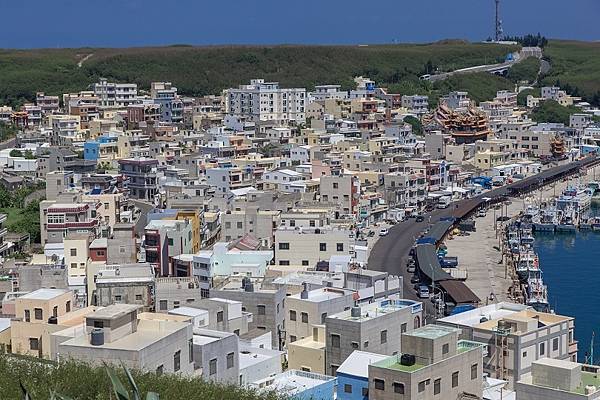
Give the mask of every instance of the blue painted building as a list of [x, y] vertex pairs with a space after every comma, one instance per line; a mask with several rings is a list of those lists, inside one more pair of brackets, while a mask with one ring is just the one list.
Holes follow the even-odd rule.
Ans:
[[117, 136], [110, 136], [106, 135], [104, 136], [100, 136], [95, 140], [86, 141], [84, 144], [84, 159], [96, 161], [101, 158], [102, 153], [101, 148], [110, 144], [116, 144], [118, 139]]
[[296, 400], [330, 400], [334, 399], [336, 382], [336, 378], [320, 374], [296, 370], [289, 370], [274, 376], [256, 382], [251, 385], [259, 390], [270, 391], [277, 393], [283, 397]]
[[338, 385], [337, 390], [337, 400], [366, 400], [369, 398], [368, 393], [369, 382], [368, 371], [369, 364], [388, 358], [388, 356], [379, 354], [356, 350], [341, 364], [336, 373]]

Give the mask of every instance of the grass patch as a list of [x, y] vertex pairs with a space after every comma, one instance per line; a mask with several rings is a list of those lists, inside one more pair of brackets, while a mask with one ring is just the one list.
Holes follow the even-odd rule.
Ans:
[[[85, 363], [67, 362], [62, 362], [58, 365], [51, 362], [44, 362], [28, 357], [16, 357], [0, 355], [0, 386], [2, 393], [0, 397], [4, 399], [22, 399], [22, 393], [18, 382], [22, 382], [34, 400], [49, 400], [51, 390], [77, 400], [111, 400], [115, 399], [110, 381], [105, 369], [91, 366]], [[136, 371], [131, 371], [141, 393], [153, 391], [159, 394], [161, 400], [214, 400], [218, 399], [245, 400], [272, 400], [279, 399], [275, 393], [261, 393], [236, 386], [229, 386], [207, 382], [199, 378], [189, 378], [177, 375], [161, 375]], [[122, 382], [127, 382], [127, 378], [120, 368], [114, 368]]]

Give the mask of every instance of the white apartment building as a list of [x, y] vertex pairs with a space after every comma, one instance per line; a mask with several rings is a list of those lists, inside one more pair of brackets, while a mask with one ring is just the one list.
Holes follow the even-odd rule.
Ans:
[[417, 114], [423, 114], [428, 112], [429, 106], [428, 100], [428, 96], [420, 95], [402, 95], [401, 101], [402, 107], [407, 109], [411, 112]]
[[94, 94], [98, 99], [98, 106], [103, 107], [109, 107], [123, 108], [128, 106], [137, 102], [137, 84], [131, 83], [118, 83], [108, 82], [106, 78], [100, 78], [99, 82], [94, 84], [93, 87]]
[[317, 326], [324, 325], [328, 316], [350, 309], [355, 304], [355, 292], [347, 289], [327, 287], [313, 290], [307, 290], [306, 287], [299, 293], [285, 298], [285, 306], [287, 313], [285, 319], [286, 342], [291, 343], [308, 337], [312, 337], [313, 333], [313, 329]]
[[346, 255], [350, 255], [350, 231], [348, 230], [325, 228], [280, 228], [275, 231], [275, 261], [277, 265], [284, 266], [298, 266], [313, 267], [320, 261], [328, 261], [333, 256]]
[[305, 88], [288, 88], [284, 89], [280, 88], [278, 82], [266, 82], [262, 79], [254, 79], [247, 85], [241, 85], [236, 89], [229, 89], [224, 92], [226, 114], [237, 115], [246, 115], [251, 117], [255, 121], [279, 121], [283, 122], [292, 121], [297, 123], [301, 123], [305, 122], [306, 116], [307, 96]]
[[575, 360], [577, 352], [577, 343], [574, 338], [574, 318], [546, 313], [537, 312], [530, 307], [525, 305], [501, 302], [440, 319], [436, 323], [461, 329], [461, 338], [485, 344], [489, 348], [483, 359], [483, 370], [494, 378], [507, 380], [513, 385], [532, 371], [532, 364], [537, 360], [547, 357], [560, 360]]

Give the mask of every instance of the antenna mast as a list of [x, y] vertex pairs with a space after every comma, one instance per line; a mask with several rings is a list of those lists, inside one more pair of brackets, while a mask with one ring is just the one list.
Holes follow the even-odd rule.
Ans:
[[497, 42], [501, 40], [503, 35], [502, 22], [500, 18], [500, 0], [495, 0], [495, 41]]

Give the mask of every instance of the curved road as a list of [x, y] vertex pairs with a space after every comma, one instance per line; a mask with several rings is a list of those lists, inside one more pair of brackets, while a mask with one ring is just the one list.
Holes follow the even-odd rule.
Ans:
[[[440, 218], [447, 217], [462, 218], [481, 205], [485, 198], [489, 198], [490, 203], [495, 203], [513, 194], [513, 190], [532, 190], [542, 185], [546, 185], [569, 174], [575, 173], [582, 167], [598, 163], [599, 159], [594, 157], [587, 158], [550, 168], [535, 175], [505, 186], [494, 189], [472, 198], [453, 203], [447, 209], [436, 209], [431, 212], [424, 214], [424, 221], [417, 223], [415, 219], [409, 219], [390, 228], [388, 235], [381, 238], [377, 241], [370, 254], [367, 267], [372, 270], [387, 272], [394, 275], [403, 276], [403, 297], [411, 299], [417, 299], [413, 286], [410, 281], [412, 274], [407, 271], [406, 265], [411, 247], [414, 245], [416, 239], [428, 228], [430, 223], [436, 223]], [[431, 304], [427, 301], [426, 308], [431, 310]]]

